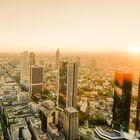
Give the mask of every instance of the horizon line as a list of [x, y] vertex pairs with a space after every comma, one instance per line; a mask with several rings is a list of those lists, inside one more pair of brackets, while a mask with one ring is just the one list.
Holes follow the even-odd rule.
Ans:
[[[59, 48], [61, 54], [62, 53], [84, 53], [82, 54], [91, 53], [130, 53], [130, 52], [126, 50], [124, 51], [89, 51], [83, 52], [85, 51], [78, 51], [80, 52], [76, 51], [61, 51]], [[42, 53], [54, 53], [58, 50], [54, 51], [35, 51], [31, 50], [33, 51], [27, 50], [23, 51], [17, 51], [13, 52], [7, 51], [0, 52], [0, 54], [3, 53], [12, 53], [10, 54], [15, 53], [21, 53], [26, 51], [29, 52]]]

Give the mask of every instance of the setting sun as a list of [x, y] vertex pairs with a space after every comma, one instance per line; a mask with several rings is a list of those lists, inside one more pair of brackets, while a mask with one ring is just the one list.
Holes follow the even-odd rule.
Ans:
[[139, 53], [140, 51], [140, 47], [136, 46], [134, 46], [130, 48], [129, 47], [128, 51], [134, 53]]

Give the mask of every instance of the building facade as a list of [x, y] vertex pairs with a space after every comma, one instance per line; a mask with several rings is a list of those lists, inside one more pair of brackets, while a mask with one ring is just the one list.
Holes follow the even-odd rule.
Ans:
[[30, 94], [33, 95], [38, 93], [42, 94], [43, 80], [43, 67], [34, 65], [32, 67], [31, 65], [30, 76]]
[[59, 49], [57, 49], [55, 59], [55, 69], [59, 69], [60, 61], [60, 53]]
[[60, 63], [59, 78], [59, 90], [58, 101], [58, 105], [62, 108], [70, 107], [72, 106], [76, 108], [77, 106], [77, 87], [78, 71], [78, 63], [76, 62], [72, 62], [64, 61]]
[[29, 62], [28, 52], [26, 51], [22, 53], [21, 52], [20, 64], [21, 68], [20, 66], [21, 71], [20, 76], [20, 83], [22, 84], [26, 84], [24, 85], [29, 84], [29, 80], [30, 78], [29, 77], [30, 75]]
[[132, 74], [130, 73], [116, 72], [115, 77], [115, 83], [114, 96], [113, 113], [113, 125], [116, 130], [121, 131], [121, 130], [127, 132], [129, 131], [129, 127], [130, 113], [131, 98], [132, 92]]
[[64, 109], [63, 118], [63, 125], [64, 133], [66, 140], [78, 140], [79, 126], [79, 113], [76, 109], [72, 107], [67, 107], [69, 108]]
[[29, 55], [30, 66], [35, 65], [35, 53], [33, 52], [32, 51]]
[[137, 110], [136, 123], [136, 130], [139, 134], [139, 139], [140, 137], [140, 77], [139, 75], [139, 79], [138, 92], [137, 105]]

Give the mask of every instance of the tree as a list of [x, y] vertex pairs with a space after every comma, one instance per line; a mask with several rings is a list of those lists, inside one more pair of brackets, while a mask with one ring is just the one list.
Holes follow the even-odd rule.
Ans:
[[79, 114], [79, 124], [80, 126], [84, 126], [86, 120], [88, 120], [89, 116], [89, 114], [88, 113], [84, 113], [80, 111]]
[[85, 93], [83, 89], [79, 89], [78, 92], [79, 97], [80, 96], [85, 94], [83, 93]]
[[50, 90], [46, 89], [45, 89], [43, 93], [45, 95], [50, 95]]
[[103, 117], [95, 116], [90, 116], [88, 120], [90, 125], [106, 125], [106, 122], [104, 118]]

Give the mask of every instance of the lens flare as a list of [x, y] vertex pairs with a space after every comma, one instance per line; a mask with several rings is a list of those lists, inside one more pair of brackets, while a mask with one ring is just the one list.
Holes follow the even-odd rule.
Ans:
[[140, 47], [136, 46], [134, 46], [130, 48], [129, 47], [128, 51], [134, 53], [140, 53]]

